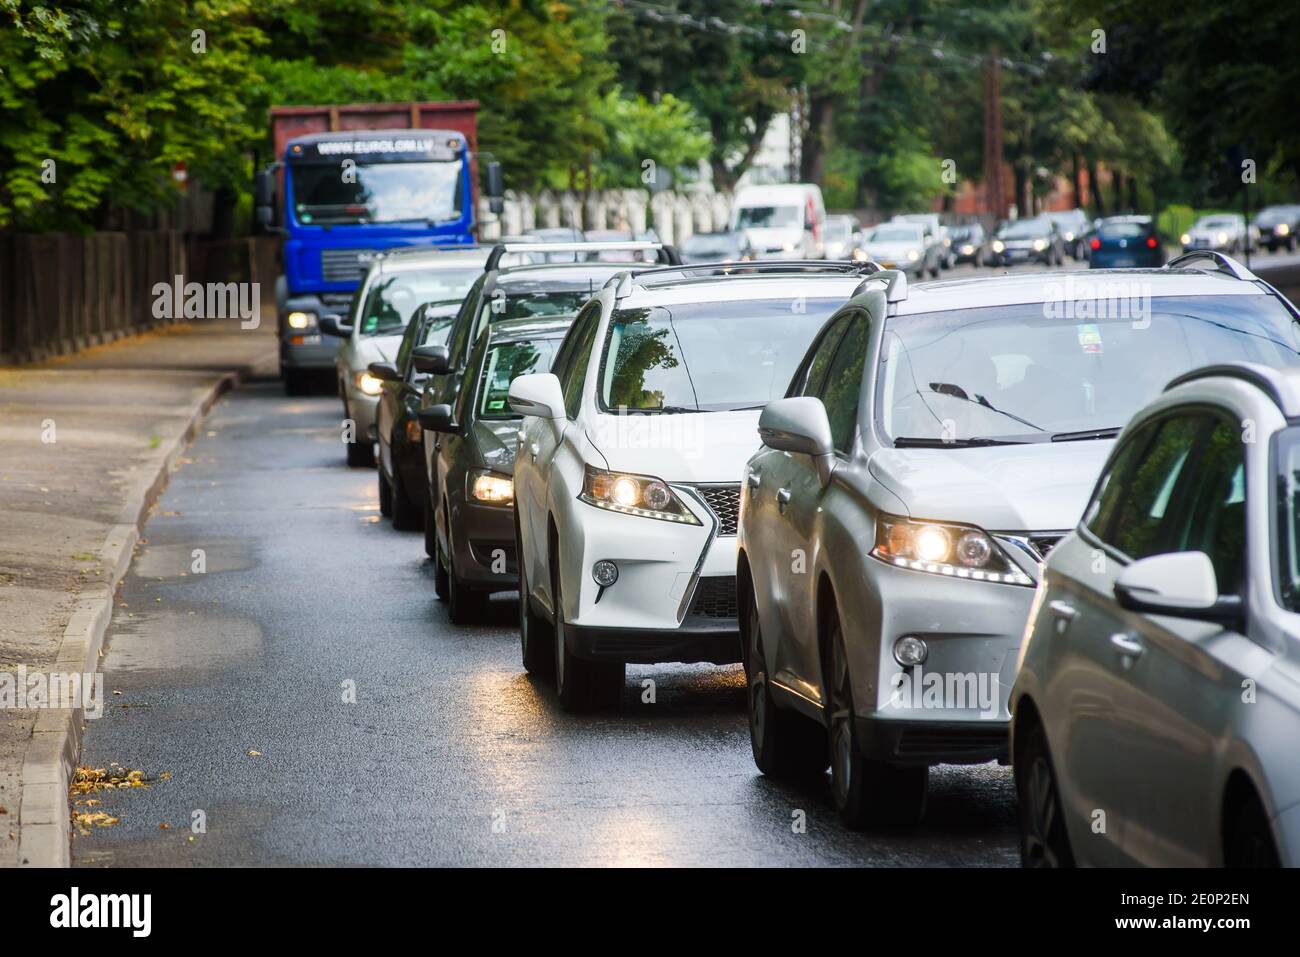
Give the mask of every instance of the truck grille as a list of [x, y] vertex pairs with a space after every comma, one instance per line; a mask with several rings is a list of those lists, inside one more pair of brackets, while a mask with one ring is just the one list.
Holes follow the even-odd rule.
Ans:
[[321, 267], [322, 277], [325, 281], [340, 282], [352, 282], [357, 280], [363, 275], [375, 258], [376, 251], [368, 249], [326, 249], [321, 251]]
[[738, 611], [736, 588], [736, 578], [732, 576], [713, 576], [699, 578], [690, 611], [690, 615], [712, 619], [738, 619]]
[[740, 484], [732, 485], [703, 485], [695, 487], [719, 521], [718, 534], [723, 535], [737, 535], [737, 529], [740, 494]]

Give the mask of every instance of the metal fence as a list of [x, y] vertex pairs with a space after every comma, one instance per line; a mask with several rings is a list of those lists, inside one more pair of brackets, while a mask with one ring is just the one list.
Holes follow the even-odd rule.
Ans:
[[179, 231], [125, 233], [0, 235], [0, 364], [28, 362], [74, 351], [170, 322], [153, 317], [153, 285], [186, 273], [186, 246]]

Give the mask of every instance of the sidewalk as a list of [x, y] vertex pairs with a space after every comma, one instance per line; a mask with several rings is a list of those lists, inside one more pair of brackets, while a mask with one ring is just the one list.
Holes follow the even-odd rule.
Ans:
[[[249, 331], [232, 322], [196, 322], [122, 340], [36, 366], [0, 369], [0, 672], [14, 672], [24, 664], [29, 673], [94, 672], [115, 589], [130, 562], [139, 526], [216, 396], [244, 377], [276, 374], [277, 358], [274, 322]], [[18, 710], [0, 705], [0, 866], [67, 862], [68, 819], [66, 775], [80, 744], [81, 714], [64, 710]]]

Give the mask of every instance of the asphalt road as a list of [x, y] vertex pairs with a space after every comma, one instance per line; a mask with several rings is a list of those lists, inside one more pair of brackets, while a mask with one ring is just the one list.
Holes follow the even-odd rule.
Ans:
[[[101, 805], [73, 809], [106, 811], [120, 822], [74, 836], [73, 859], [77, 865], [1012, 865], [1017, 863], [1014, 788], [1008, 768], [936, 768], [927, 818], [913, 833], [851, 833], [837, 823], [824, 786], [794, 788], [760, 777], [751, 760], [745, 721], [743, 676], [738, 667], [684, 666], [631, 667], [621, 712], [592, 717], [562, 714], [550, 688], [527, 677], [520, 666], [513, 595], [494, 600], [495, 623], [467, 628], [452, 626], [436, 597], [418, 533], [396, 533], [378, 514], [374, 472], [344, 466], [336, 398], [290, 399], [271, 381], [253, 384], [221, 401], [157, 508], [116, 610], [103, 667], [109, 692], [104, 716], [88, 725], [82, 763], [143, 770], [151, 786], [100, 792]], [[641, 704], [640, 683], [648, 676], [657, 683], [657, 704]], [[192, 834], [195, 812], [202, 811], [207, 830]], [[343, 702], [347, 681], [355, 682], [356, 703]], [[206, 570], [195, 572], [195, 549], [202, 549]], [[807, 822], [803, 834], [791, 826], [801, 810]]]

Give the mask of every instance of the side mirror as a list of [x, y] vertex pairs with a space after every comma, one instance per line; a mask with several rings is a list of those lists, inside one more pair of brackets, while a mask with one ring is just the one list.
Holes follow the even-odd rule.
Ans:
[[394, 365], [388, 362], [377, 361], [369, 364], [367, 369], [370, 375], [382, 381], [399, 381], [401, 378], [400, 374]]
[[412, 366], [418, 372], [437, 375], [444, 375], [451, 371], [450, 365], [449, 350], [445, 345], [426, 345], [417, 347], [412, 350], [411, 357]]
[[1116, 579], [1113, 590], [1120, 607], [1137, 612], [1219, 622], [1227, 626], [1239, 626], [1242, 614], [1242, 604], [1239, 596], [1219, 596], [1213, 563], [1204, 552], [1179, 552], [1161, 554], [1138, 560], [1126, 566]]
[[273, 168], [267, 168], [259, 171], [255, 174], [254, 189], [254, 202], [257, 207], [273, 207], [275, 199], [275, 172]]
[[486, 194], [488, 198], [490, 211], [496, 215], [500, 215], [504, 210], [504, 184], [503, 171], [500, 162], [492, 161], [486, 165]]
[[758, 431], [764, 445], [775, 450], [813, 456], [823, 486], [828, 482], [833, 468], [833, 440], [827, 413], [821, 400], [815, 397], [795, 397], [775, 400], [767, 404], [760, 416]]
[[508, 399], [510, 407], [516, 414], [551, 419], [559, 419], [565, 417], [565, 407], [563, 391], [557, 376], [551, 373], [537, 373], [520, 376], [511, 382], [508, 391]]
[[318, 317], [317, 324], [321, 332], [336, 337], [347, 338], [352, 335], [353, 327], [345, 322], [342, 316], [335, 314], [329, 314]]
[[452, 407], [448, 404], [437, 404], [419, 410], [417, 417], [420, 425], [424, 430], [442, 433], [455, 433], [460, 430], [452, 415]]
[[261, 229], [266, 230], [271, 228], [274, 224], [274, 213], [273, 208], [269, 205], [259, 205], [255, 207], [255, 222]]

